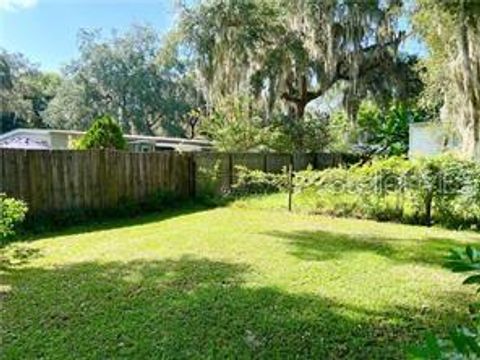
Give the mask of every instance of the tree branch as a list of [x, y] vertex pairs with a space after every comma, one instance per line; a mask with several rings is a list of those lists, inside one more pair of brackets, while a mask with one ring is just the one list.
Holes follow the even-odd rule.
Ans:
[[[344, 56], [337, 64], [335, 73], [331, 79], [323, 86], [317, 90], [307, 92], [307, 98], [309, 102], [321, 96], [339, 81], [342, 80], [349, 81], [353, 81], [354, 78], [348, 65], [348, 58], [351, 54]], [[377, 51], [380, 49], [385, 49], [391, 46], [397, 46], [407, 37], [406, 33], [402, 31], [396, 38], [383, 44], [375, 44], [364, 48], [359, 51], [364, 55]], [[376, 56], [373, 60], [370, 59], [365, 61], [360, 65], [359, 76], [363, 74], [368, 73], [378, 67], [380, 59]]]
[[[323, 95], [340, 80], [350, 81], [354, 81], [354, 75], [351, 71], [351, 67], [348, 60], [351, 57], [352, 53], [343, 56], [336, 66], [335, 72], [329, 79], [325, 79], [322, 86], [316, 90], [312, 91], [306, 91], [306, 89], [300, 89], [303, 91], [298, 91], [294, 88], [292, 80], [287, 83], [287, 91], [282, 94], [281, 97], [285, 101], [294, 103], [298, 106], [304, 105]], [[360, 77], [378, 68], [382, 60], [381, 55], [385, 53], [379, 50], [384, 50], [392, 46], [398, 47], [400, 43], [404, 40], [407, 35], [403, 30], [394, 39], [382, 44], [379, 43], [368, 46], [359, 50], [359, 51], [363, 56], [362, 62], [359, 67], [358, 77]], [[374, 54], [374, 57], [368, 57], [369, 54]]]

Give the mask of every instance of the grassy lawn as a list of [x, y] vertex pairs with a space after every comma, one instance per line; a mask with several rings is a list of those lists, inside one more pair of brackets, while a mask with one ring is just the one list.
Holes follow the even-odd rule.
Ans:
[[480, 241], [477, 234], [347, 219], [335, 219], [251, 208], [242, 204], [210, 210], [184, 210], [95, 226], [79, 228], [26, 242], [14, 243], [1, 249], [0, 318], [1, 357], [7, 359], [43, 358], [47, 359], [88, 358], [266, 358], [403, 358], [406, 345], [420, 340], [427, 330], [441, 333], [462, 319], [467, 302], [473, 298], [475, 290], [461, 285], [461, 278], [442, 268], [443, 257], [450, 248]]

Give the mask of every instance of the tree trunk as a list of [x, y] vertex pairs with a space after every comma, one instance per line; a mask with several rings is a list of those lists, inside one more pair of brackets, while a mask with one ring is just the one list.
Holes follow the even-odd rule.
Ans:
[[296, 110], [296, 114], [297, 120], [302, 120], [305, 114], [305, 110], [307, 103], [302, 99], [295, 104]]
[[465, 155], [472, 159], [480, 160], [480, 95], [479, 91], [480, 81], [480, 75], [478, 72], [479, 60], [475, 57], [478, 51], [477, 44], [474, 43], [478, 38], [476, 28], [470, 25], [465, 8], [465, 3], [463, 0], [461, 4], [458, 40], [458, 45], [460, 60], [460, 64], [458, 76], [459, 80], [460, 93], [461, 117], [460, 130], [462, 137], [462, 150]]

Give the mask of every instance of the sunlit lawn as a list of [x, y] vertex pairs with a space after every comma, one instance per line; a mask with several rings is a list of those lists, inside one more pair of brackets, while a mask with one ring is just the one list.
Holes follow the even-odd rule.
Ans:
[[427, 331], [441, 333], [462, 319], [467, 304], [475, 290], [461, 285], [461, 278], [442, 268], [443, 257], [449, 248], [480, 241], [480, 235], [416, 227], [304, 215], [250, 208], [244, 204], [211, 210], [185, 210], [96, 226], [71, 229], [67, 232], [27, 242], [14, 243], [2, 249], [2, 277], [0, 299], [0, 356], [5, 359], [156, 358], [337, 358], [402, 358], [406, 346], [420, 340]]

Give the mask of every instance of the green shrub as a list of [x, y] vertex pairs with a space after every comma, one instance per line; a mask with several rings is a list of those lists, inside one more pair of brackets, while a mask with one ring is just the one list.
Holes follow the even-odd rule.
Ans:
[[252, 194], [266, 194], [286, 190], [288, 185], [288, 176], [285, 171], [279, 174], [268, 173], [258, 170], [249, 170], [248, 168], [241, 166], [236, 166], [236, 181], [232, 188], [233, 195], [242, 196]]
[[210, 139], [217, 150], [223, 152], [239, 152], [262, 148], [265, 144], [270, 133], [270, 129], [266, 127], [262, 118], [260, 109], [254, 105], [251, 96], [228, 96], [224, 98], [216, 104], [214, 111], [206, 116], [201, 117], [199, 128], [200, 133]]
[[409, 124], [416, 122], [424, 121], [428, 115], [425, 111], [418, 108], [399, 103], [393, 103], [387, 108], [382, 110], [378, 105], [370, 101], [365, 101], [360, 104], [357, 116], [357, 124], [354, 136], [357, 136], [357, 140], [364, 145], [369, 152], [379, 154], [390, 155], [400, 155], [408, 153], [409, 139]]
[[213, 199], [224, 193], [226, 189], [223, 189], [221, 166], [221, 160], [216, 160], [212, 162], [205, 164], [197, 164], [196, 179], [196, 193], [197, 201], [200, 197], [204, 200], [209, 199]]
[[85, 135], [78, 142], [75, 147], [80, 150], [93, 149], [112, 149], [123, 150], [127, 148], [126, 140], [124, 139], [122, 131], [118, 124], [109, 116], [104, 116], [95, 120], [95, 121]]
[[400, 220], [402, 216], [403, 202], [404, 201], [402, 180], [408, 170], [407, 161], [401, 157], [395, 157], [385, 160], [376, 160], [366, 165], [357, 165], [350, 168], [334, 168], [321, 171], [314, 171], [308, 170], [295, 174], [295, 189], [301, 200], [313, 206], [314, 211], [336, 216], [349, 216], [382, 220]]
[[459, 227], [463, 225], [471, 224], [476, 221], [475, 218], [478, 212], [469, 210], [473, 218], [467, 221], [467, 218], [459, 213], [458, 203], [465, 203], [465, 198], [476, 198], [479, 194], [479, 188], [471, 185], [476, 181], [480, 169], [478, 165], [472, 162], [463, 160], [459, 160], [452, 156], [447, 155], [438, 157], [420, 159], [413, 163], [413, 177], [414, 181], [410, 181], [410, 189], [412, 193], [416, 195], [413, 199], [418, 212], [423, 213], [424, 218], [426, 223], [436, 222], [455, 227]]
[[436, 223], [455, 228], [479, 227], [480, 219], [480, 165], [473, 162], [457, 159], [452, 156], [447, 155], [410, 161], [401, 157], [392, 157], [385, 159], [375, 159], [367, 164], [354, 166], [348, 169], [342, 168], [315, 171], [307, 170], [295, 175], [295, 189], [302, 201], [310, 205], [313, 211], [333, 215], [362, 217], [385, 221], [397, 221], [411, 223], [421, 223], [429, 225]]
[[15, 227], [19, 224], [24, 221], [28, 209], [25, 203], [22, 201], [11, 198], [9, 198], [4, 194], [0, 194], [0, 241], [5, 239], [11, 236], [15, 235]]

